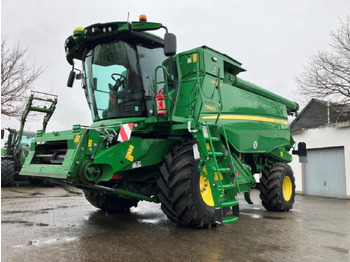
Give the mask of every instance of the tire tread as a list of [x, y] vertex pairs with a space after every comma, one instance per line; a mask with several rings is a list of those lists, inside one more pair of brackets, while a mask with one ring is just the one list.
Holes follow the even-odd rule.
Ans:
[[[264, 171], [260, 180], [260, 198], [265, 209], [272, 211], [277, 211], [282, 212], [289, 211], [293, 207], [295, 195], [295, 181], [292, 170], [288, 164], [279, 162], [271, 166], [266, 167]], [[289, 176], [291, 180], [292, 184], [292, 195], [289, 201], [287, 201], [283, 198], [282, 183], [284, 176]]]
[[[201, 196], [194, 192], [194, 187], [197, 186], [199, 191], [199, 184], [196, 184], [194, 177], [197, 176], [199, 180], [200, 173], [198, 169], [197, 164], [193, 157], [193, 147], [194, 141], [192, 140], [175, 147], [165, 158], [163, 165], [160, 168], [161, 175], [157, 182], [159, 189], [158, 197], [161, 202], [161, 208], [170, 220], [178, 224], [195, 228], [209, 228], [215, 225], [215, 216], [213, 207], [206, 206], [201, 197]], [[206, 212], [204, 212], [201, 205], [205, 205]]]
[[14, 160], [10, 159], [3, 158], [1, 161], [1, 187], [8, 186], [14, 181], [16, 170], [16, 165]]

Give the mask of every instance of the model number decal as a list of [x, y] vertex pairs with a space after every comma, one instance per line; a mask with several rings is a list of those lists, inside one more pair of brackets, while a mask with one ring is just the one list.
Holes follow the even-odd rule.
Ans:
[[212, 111], [216, 111], [216, 107], [215, 106], [211, 106], [211, 105], [206, 104], [204, 105], [205, 109]]

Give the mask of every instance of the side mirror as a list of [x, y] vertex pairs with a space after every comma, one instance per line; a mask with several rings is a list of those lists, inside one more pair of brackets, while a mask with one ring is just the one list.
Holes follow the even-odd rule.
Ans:
[[68, 87], [72, 87], [75, 79], [76, 74], [74, 70], [72, 70], [72, 72], [71, 70], [68, 78], [67, 85]]
[[4, 137], [4, 131], [6, 130], [2, 129], [1, 130], [1, 139], [5, 138]]
[[298, 155], [301, 156], [305, 156], [307, 155], [307, 151], [306, 144], [305, 142], [299, 142], [298, 145]]
[[171, 56], [176, 54], [176, 36], [174, 34], [170, 33], [165, 33], [164, 38], [164, 52], [165, 56]]
[[306, 143], [304, 142], [299, 142], [298, 145], [298, 150], [294, 150], [293, 149], [292, 154], [298, 155], [299, 157], [299, 162], [302, 163], [307, 163], [307, 150]]

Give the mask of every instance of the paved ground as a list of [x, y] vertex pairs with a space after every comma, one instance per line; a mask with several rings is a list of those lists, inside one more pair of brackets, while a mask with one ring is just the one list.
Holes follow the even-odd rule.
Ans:
[[241, 200], [241, 216], [237, 223], [205, 230], [194, 230], [178, 226], [169, 221], [160, 209], [160, 205], [143, 202], [129, 214], [108, 215], [91, 206], [85, 199], [79, 190], [68, 187], [45, 188], [25, 186], [2, 188], [1, 193], [1, 255], [2, 261], [148, 261], [298, 261], [350, 261], [350, 200], [343, 200], [301, 196], [297, 196], [295, 207], [291, 212], [283, 213], [266, 212], [260, 204], [257, 192], [253, 193], [252, 199], [257, 204], [249, 205]]

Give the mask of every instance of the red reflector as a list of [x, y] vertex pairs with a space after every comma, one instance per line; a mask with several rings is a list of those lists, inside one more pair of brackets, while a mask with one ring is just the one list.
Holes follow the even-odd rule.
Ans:
[[122, 179], [122, 176], [117, 173], [115, 173], [112, 178], [113, 179]]

